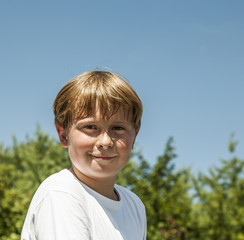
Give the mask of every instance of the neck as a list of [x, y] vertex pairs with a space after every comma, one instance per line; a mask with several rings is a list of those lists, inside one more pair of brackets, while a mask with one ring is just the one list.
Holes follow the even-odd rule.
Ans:
[[116, 181], [116, 176], [112, 178], [100, 179], [94, 179], [87, 176], [82, 173], [77, 169], [73, 166], [70, 170], [72, 174], [83, 183], [98, 193], [110, 199], [117, 201], [119, 201], [119, 198], [117, 194], [114, 189], [115, 179]]

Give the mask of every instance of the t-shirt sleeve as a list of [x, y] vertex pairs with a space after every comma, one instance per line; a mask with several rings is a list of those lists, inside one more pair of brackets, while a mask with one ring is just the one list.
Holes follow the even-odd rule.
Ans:
[[147, 220], [145, 206], [144, 208], [144, 220], [143, 218], [144, 222], [144, 227], [143, 232], [144, 230], [143, 240], [146, 240], [147, 238]]
[[39, 205], [33, 217], [32, 221], [33, 227], [35, 234], [35, 239], [42, 240], [52, 239], [53, 240], [74, 240], [81, 239], [85, 240], [92, 239], [92, 231], [90, 222], [85, 202], [81, 202], [76, 199], [68, 194], [64, 192], [58, 191], [50, 191]]

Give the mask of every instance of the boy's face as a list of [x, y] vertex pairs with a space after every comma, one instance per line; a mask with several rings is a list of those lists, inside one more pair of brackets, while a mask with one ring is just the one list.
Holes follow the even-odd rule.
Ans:
[[100, 115], [98, 111], [93, 116], [82, 119], [74, 123], [68, 133], [61, 127], [57, 125], [57, 130], [63, 147], [67, 147], [69, 152], [73, 167], [80, 172], [79, 173], [93, 179], [110, 178], [115, 178], [117, 174], [126, 164], [129, 159], [137, 133], [131, 120], [125, 117], [123, 109], [119, 109], [111, 118], [107, 120], [101, 119]]

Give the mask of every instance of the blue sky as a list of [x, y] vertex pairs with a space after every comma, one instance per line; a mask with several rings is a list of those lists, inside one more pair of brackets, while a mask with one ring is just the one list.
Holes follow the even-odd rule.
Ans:
[[28, 135], [33, 136], [37, 123], [52, 136], [57, 137], [53, 123], [52, 104], [55, 97], [62, 86], [75, 76], [85, 71], [108, 68], [123, 75], [139, 94], [144, 104], [144, 113], [142, 121], [142, 127], [137, 140], [137, 146], [141, 148], [144, 156], [152, 165], [158, 156], [163, 153], [166, 141], [170, 136], [174, 136], [174, 144], [178, 156], [175, 162], [177, 168], [191, 167], [193, 172], [201, 171], [205, 172], [214, 165], [219, 165], [219, 159], [232, 157], [227, 150], [227, 144], [233, 131], [239, 143], [235, 154], [243, 159], [244, 153], [244, 91], [244, 2], [240, 0], [230, 1], [221, 0], [191, 1], [163, 1], [92, 1], [72, 0], [32, 1], [2, 0], [0, 4], [0, 79], [1, 83], [0, 94], [1, 119], [0, 130], [0, 140], [5, 146], [11, 144], [13, 132], [21, 142]]

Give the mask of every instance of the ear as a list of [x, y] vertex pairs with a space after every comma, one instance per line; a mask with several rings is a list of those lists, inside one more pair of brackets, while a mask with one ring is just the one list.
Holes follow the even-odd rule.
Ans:
[[64, 127], [60, 125], [56, 125], [56, 129], [59, 136], [60, 141], [62, 146], [65, 148], [69, 147], [68, 146], [68, 137], [67, 132], [64, 128]]

